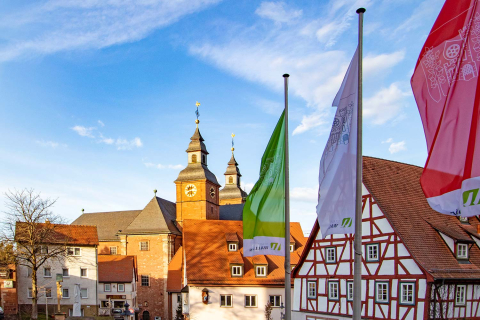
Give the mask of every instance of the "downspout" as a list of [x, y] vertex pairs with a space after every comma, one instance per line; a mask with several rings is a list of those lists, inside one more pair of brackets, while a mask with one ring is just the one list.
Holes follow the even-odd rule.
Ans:
[[96, 244], [95, 248], [96, 268], [96, 292], [96, 316], [100, 315], [99, 314], [98, 291], [99, 276], [98, 278], [98, 247]]

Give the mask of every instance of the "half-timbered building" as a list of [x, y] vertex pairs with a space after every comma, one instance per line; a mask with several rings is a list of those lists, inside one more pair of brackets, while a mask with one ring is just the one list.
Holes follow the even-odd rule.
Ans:
[[[421, 167], [364, 156], [363, 164], [362, 267], [362, 319], [480, 319], [480, 222], [478, 217], [463, 219], [438, 213], [430, 208], [422, 191], [419, 181], [422, 171]], [[298, 320], [337, 319], [351, 318], [353, 303], [353, 248], [354, 234], [331, 235], [322, 240], [319, 224], [315, 223], [299, 263], [294, 272], [294, 293], [293, 318]]]

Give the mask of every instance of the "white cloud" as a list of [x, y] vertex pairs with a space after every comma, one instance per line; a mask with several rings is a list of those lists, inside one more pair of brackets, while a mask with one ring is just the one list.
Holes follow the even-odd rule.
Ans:
[[264, 112], [268, 114], [277, 115], [281, 114], [283, 107], [284, 107], [282, 103], [266, 99], [261, 98], [257, 98], [256, 100], [255, 98], [255, 104], [261, 108]]
[[316, 203], [318, 200], [318, 190], [314, 188], [299, 187], [295, 187], [291, 192], [291, 199], [294, 200], [308, 202], [312, 202]]
[[255, 184], [255, 183], [248, 182], [246, 183], [242, 181], [241, 183], [241, 187], [245, 192], [249, 193], [253, 188]]
[[405, 56], [405, 51], [398, 51], [388, 54], [384, 54], [374, 55], [370, 54], [363, 58], [363, 69], [364, 75], [370, 75], [378, 73], [383, 73], [387, 70], [393, 67], [403, 60]]
[[15, 38], [9, 41], [9, 37], [2, 39], [4, 44], [0, 46], [0, 61], [8, 61], [24, 55], [37, 54], [50, 54], [61, 51], [80, 49], [98, 49], [110, 46], [139, 40], [145, 38], [154, 30], [174, 23], [184, 16], [197, 12], [217, 3], [222, 0], [185, 0], [181, 1], [161, 0], [145, 0], [141, 1], [133, 0], [115, 1], [94, 0], [84, 1], [62, 0], [49, 0], [38, 4], [27, 10], [21, 5], [22, 11], [0, 15], [0, 34], [15, 34]]
[[364, 100], [363, 105], [363, 114], [366, 119], [371, 119], [372, 123], [379, 125], [386, 123], [386, 122], [395, 118], [401, 113], [405, 105], [405, 97], [411, 95], [410, 91], [403, 91], [398, 87], [402, 84], [397, 83], [393, 83], [387, 88], [382, 88], [373, 96]]
[[144, 162], [144, 165], [148, 168], [168, 169], [179, 170], [180, 170], [186, 167], [180, 164], [173, 165], [169, 164], [170, 165], [157, 164], [149, 162]]
[[304, 115], [300, 124], [294, 130], [292, 134], [294, 135], [302, 133], [309, 130], [313, 128], [324, 124], [328, 122], [324, 119], [326, 118], [326, 113], [323, 113], [318, 111], [308, 115]]
[[60, 146], [61, 147], [67, 147], [67, 145], [65, 144], [61, 144], [57, 142], [51, 141], [37, 140], [36, 143], [41, 146], [44, 147], [49, 147], [54, 149]]
[[324, 25], [316, 31], [316, 36], [318, 40], [322, 43], [324, 43], [327, 48], [332, 46], [336, 44], [337, 38], [345, 32], [350, 26], [350, 22], [353, 18], [351, 14], [347, 14], [343, 19], [337, 21], [333, 21]]
[[421, 26], [432, 17], [438, 15], [438, 11], [444, 1], [442, 0], [425, 0], [419, 4], [413, 11], [412, 15], [407, 19], [399, 26], [394, 30], [393, 34], [404, 33], [417, 29]]
[[99, 120], [97, 121], [100, 126], [103, 127], [106, 125], [100, 120]]
[[255, 13], [260, 17], [270, 19], [276, 22], [280, 23], [285, 22], [289, 22], [301, 16], [302, 14], [302, 10], [288, 10], [284, 2], [262, 2], [260, 6], [256, 9]]
[[403, 151], [407, 150], [406, 146], [406, 142], [404, 141], [400, 141], [402, 142], [392, 143], [391, 144], [389, 148], [389, 152], [392, 154], [402, 151]]
[[119, 138], [115, 141], [115, 144], [117, 148], [117, 150], [130, 150], [136, 147], [137, 148], [144, 146], [140, 138], [137, 137], [131, 140], [130, 140]]
[[72, 128], [71, 129], [76, 132], [81, 136], [83, 136], [91, 138], [95, 138], [95, 137], [92, 132], [97, 129], [94, 127], [86, 127], [77, 125]]
[[392, 138], [388, 138], [387, 140], [381, 142], [382, 144], [387, 143], [392, 143], [393, 141], [393, 139]]

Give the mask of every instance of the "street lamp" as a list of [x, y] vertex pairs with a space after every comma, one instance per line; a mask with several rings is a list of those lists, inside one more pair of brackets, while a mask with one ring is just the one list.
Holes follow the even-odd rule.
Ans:
[[121, 314], [124, 316], [124, 320], [129, 320], [132, 318], [130, 317], [134, 315], [133, 309], [129, 308], [131, 306], [128, 303], [127, 301], [124, 306], [125, 308], [124, 312]]

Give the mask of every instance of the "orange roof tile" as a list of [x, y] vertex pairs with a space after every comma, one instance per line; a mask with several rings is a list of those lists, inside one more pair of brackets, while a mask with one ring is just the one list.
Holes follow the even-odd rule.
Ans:
[[183, 273], [182, 275], [183, 265], [183, 247], [180, 247], [175, 254], [168, 266], [167, 289], [168, 292], [179, 292], [183, 288], [182, 281]]
[[238, 242], [239, 240], [239, 239], [236, 233], [225, 233], [226, 241], [231, 242]]
[[134, 256], [108, 255], [98, 255], [98, 276], [99, 282], [112, 282], [131, 283], [134, 278]]
[[[28, 224], [24, 222], [16, 222], [15, 240], [21, 242], [29, 239], [27, 230], [30, 226], [37, 230], [32, 233], [43, 234], [37, 239], [41, 242], [48, 244], [55, 243], [55, 244], [78, 245], [99, 245], [97, 230], [96, 226], [74, 225], [43, 223], [39, 223], [34, 226]], [[49, 230], [48, 233], [44, 231]]]
[[[255, 278], [254, 259], [261, 259], [263, 258], [243, 257], [243, 221], [206, 220], [184, 220], [183, 229], [183, 245], [185, 252], [187, 273], [187, 280], [189, 284], [208, 285], [216, 284], [233, 285], [284, 285], [284, 257], [278, 256], [263, 256], [268, 266], [268, 275], [264, 278]], [[297, 256], [302, 253], [306, 241], [299, 223], [291, 223], [291, 233], [295, 240], [297, 250], [290, 255]], [[243, 277], [231, 277], [230, 270], [231, 257], [239, 257], [243, 260], [244, 268], [244, 273]], [[227, 231], [230, 233], [236, 233], [239, 239], [239, 246], [240, 250], [237, 252], [229, 252], [227, 247], [226, 236]]]
[[255, 265], [264, 265], [268, 264], [268, 262], [265, 255], [260, 255], [252, 257], [252, 263]]

